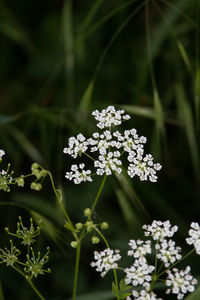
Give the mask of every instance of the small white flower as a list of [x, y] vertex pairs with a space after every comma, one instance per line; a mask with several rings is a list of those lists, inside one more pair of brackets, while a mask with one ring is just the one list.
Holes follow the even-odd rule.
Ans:
[[163, 222], [154, 220], [151, 225], [143, 225], [143, 227], [141, 227], [147, 231], [144, 232], [145, 236], [152, 236], [153, 239], [163, 241], [164, 238], [168, 237], [172, 237], [177, 230], [178, 230], [178, 226], [173, 226], [173, 228], [169, 220]]
[[177, 247], [175, 246], [175, 242], [171, 240], [167, 241], [168, 240], [163, 240], [160, 244], [156, 244], [156, 246], [155, 246], [158, 251], [156, 257], [157, 255], [157, 258], [164, 262], [164, 264], [166, 268], [178, 260], [181, 259], [182, 255], [178, 253], [181, 251], [181, 247]]
[[107, 175], [111, 175], [113, 171], [119, 173], [121, 173], [122, 169], [121, 167], [122, 163], [121, 160], [117, 159], [120, 157], [120, 153], [119, 151], [115, 151], [113, 152], [109, 152], [108, 154], [104, 155], [100, 155], [98, 159], [94, 163], [94, 165], [97, 169], [97, 175], [101, 175], [105, 174]]
[[113, 125], [116, 126], [121, 124], [122, 120], [126, 120], [130, 119], [130, 116], [128, 115], [123, 116], [123, 114], [126, 112], [123, 110], [116, 110], [114, 106], [109, 106], [105, 109], [104, 109], [100, 112], [97, 110], [93, 111], [92, 114], [95, 118], [98, 121], [97, 126], [98, 127], [101, 129], [113, 126]]
[[147, 288], [151, 287], [150, 286], [149, 282], [152, 281], [152, 276], [150, 275], [156, 267], [149, 265], [144, 257], [140, 257], [140, 258], [135, 260], [134, 264], [129, 268], [127, 268], [123, 271], [126, 273], [125, 281], [127, 285], [128, 284], [130, 283], [134, 286], [143, 285], [143, 287]]
[[0, 149], [0, 160], [1, 162], [2, 158], [5, 154], [4, 150]]
[[[177, 295], [177, 299], [183, 299], [185, 294], [189, 292], [193, 292], [195, 289], [195, 285], [197, 284], [197, 280], [190, 274], [190, 268], [188, 265], [185, 270], [178, 270], [177, 268], [173, 268], [172, 271], [170, 270], [167, 271], [168, 277], [167, 275], [166, 284], [168, 288], [166, 291], [166, 294], [172, 293]], [[172, 272], [173, 270], [173, 274]]]
[[150, 292], [145, 290], [141, 290], [140, 292], [136, 291], [133, 291], [132, 293], [135, 298], [135, 299], [140, 300], [162, 300], [162, 298], [157, 298], [157, 296], [154, 292]]
[[85, 165], [82, 163], [83, 164], [75, 165], [75, 164], [71, 166], [71, 171], [66, 173], [65, 177], [70, 180], [73, 180], [75, 184], [80, 184], [81, 182], [90, 181], [91, 183], [92, 179], [90, 175], [91, 175], [91, 171], [89, 170], [84, 170]]
[[191, 224], [191, 228], [188, 233], [189, 233], [190, 238], [186, 238], [186, 240], [187, 244], [192, 245], [194, 245], [195, 249], [197, 254], [200, 255], [200, 225], [198, 223], [192, 222]]
[[149, 240], [145, 241], [139, 240], [130, 240], [129, 242], [129, 246], [133, 249], [128, 251], [128, 256], [134, 256], [132, 257], [137, 258], [145, 256], [147, 254], [151, 254], [151, 241]]
[[82, 134], [78, 134], [76, 138], [74, 137], [70, 137], [68, 141], [68, 147], [64, 148], [63, 152], [66, 154], [68, 154], [74, 158], [77, 158], [78, 155], [80, 155], [85, 152], [88, 148], [88, 141], [86, 139]]
[[128, 159], [129, 161], [132, 160], [133, 161], [133, 165], [132, 163], [129, 165], [127, 173], [132, 179], [136, 174], [140, 179], [141, 181], [145, 181], [149, 179], [152, 182], [156, 182], [157, 180], [156, 171], [160, 170], [163, 167], [159, 164], [154, 164], [152, 155], [148, 154], [142, 160], [140, 156], [139, 160], [137, 155], [135, 158], [133, 155], [131, 159], [130, 158], [130, 154]]
[[113, 250], [109, 248], [108, 248], [101, 252], [96, 251], [94, 252], [94, 256], [95, 262], [92, 262], [91, 265], [92, 267], [96, 267], [96, 271], [101, 272], [101, 276], [104, 277], [108, 271], [112, 269], [115, 269], [119, 266], [117, 265], [119, 264], [115, 263], [121, 259], [121, 255], [118, 253], [121, 251], [117, 250]]

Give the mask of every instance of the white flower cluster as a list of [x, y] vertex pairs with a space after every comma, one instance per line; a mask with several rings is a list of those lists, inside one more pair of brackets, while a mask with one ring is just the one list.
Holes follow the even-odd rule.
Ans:
[[161, 221], [155, 221], [157, 220], [153, 221], [151, 225], [143, 225], [142, 229], [147, 230], [144, 232], [145, 236], [151, 236], [154, 240], [158, 240], [163, 241], [164, 238], [168, 237], [172, 237], [177, 230], [178, 230], [178, 226], [176, 226], [176, 225], [172, 227], [169, 220], [163, 222]]
[[75, 164], [71, 166], [71, 171], [66, 173], [65, 177], [70, 180], [74, 180], [74, 183], [77, 184], [78, 184], [84, 181], [92, 181], [91, 175], [90, 177], [91, 171], [89, 170], [84, 170], [85, 164], [81, 163], [83, 164], [75, 165]]
[[168, 240], [164, 240], [160, 243], [162, 244], [156, 244], [155, 247], [157, 251], [157, 258], [161, 260], [164, 264], [166, 268], [170, 266], [170, 265], [174, 263], [178, 260], [182, 258], [182, 255], [178, 253], [181, 251], [181, 247], [177, 247], [175, 246], [175, 242], [171, 240], [167, 241]]
[[91, 263], [92, 268], [93, 267], [96, 267], [96, 271], [101, 272], [101, 276], [104, 277], [109, 270], [118, 268], [118, 264], [115, 262], [118, 261], [121, 259], [121, 255], [118, 253], [121, 251], [117, 250], [112, 250], [108, 248], [103, 251], [99, 253], [100, 252], [95, 251], [94, 254], [94, 258], [96, 261]]
[[[92, 114], [98, 122], [97, 127], [104, 131], [100, 132], [94, 132], [91, 137], [87, 139], [81, 133], [74, 137], [70, 137], [68, 141], [68, 147], [64, 148], [63, 152], [75, 159], [83, 154], [91, 158], [94, 162], [95, 174], [100, 175], [111, 175], [115, 172], [120, 174], [122, 171], [122, 161], [121, 157], [127, 152], [127, 160], [128, 162], [127, 173], [132, 179], [135, 175], [139, 177], [141, 181], [145, 180], [149, 180], [152, 182], [157, 182], [157, 177], [156, 172], [161, 169], [161, 164], [153, 162], [153, 158], [151, 154], [144, 155], [144, 145], [147, 140], [144, 136], [139, 137], [135, 129], [125, 130], [122, 134], [118, 131], [114, 131], [114, 127], [120, 125], [123, 121], [131, 119], [129, 115], [124, 115], [124, 110], [116, 110], [114, 106], [109, 106], [100, 112], [96, 109]], [[71, 172], [66, 172], [66, 178], [69, 179], [73, 178], [75, 183], [76, 176], [78, 176], [77, 170], [73, 171], [71, 168]], [[89, 180], [92, 181], [90, 176], [84, 178], [87, 180], [81, 180], [77, 177], [76, 183]], [[93, 153], [97, 152], [97, 158], [91, 157], [86, 151]]]
[[154, 271], [155, 267], [148, 264], [146, 258], [142, 257], [141, 257], [137, 259], [136, 259], [132, 266], [129, 268], [124, 269], [125, 274], [126, 272], [125, 282], [126, 284], [130, 284], [130, 283], [134, 286], [132, 287], [136, 286], [141, 285], [148, 290], [149, 290], [150, 286], [150, 282], [152, 281], [152, 277], [151, 273]]
[[0, 163], [2, 159], [2, 158], [5, 154], [4, 150], [0, 149]]
[[192, 222], [191, 225], [191, 229], [189, 231], [189, 235], [190, 237], [186, 239], [187, 244], [192, 245], [194, 245], [195, 249], [197, 254], [200, 255], [200, 225], [198, 223]]
[[167, 272], [168, 276], [167, 277], [166, 284], [168, 288], [166, 291], [166, 294], [172, 293], [177, 295], [177, 299], [183, 299], [185, 294], [189, 292], [193, 292], [195, 289], [195, 285], [197, 284], [197, 280], [190, 274], [190, 266], [187, 266], [185, 270], [178, 270], [177, 268], [173, 268], [172, 271], [173, 271], [172, 273], [169, 269]]
[[[190, 273], [190, 268], [188, 265], [185, 270], [178, 270], [177, 268], [173, 268], [175, 263], [182, 259], [181, 251], [181, 247], [177, 247], [175, 243], [171, 238], [178, 229], [178, 226], [172, 226], [169, 220], [163, 222], [154, 220], [151, 225], [144, 225], [143, 227], [145, 236], [151, 237], [155, 241], [145, 240], [130, 240], [129, 243], [131, 250], [128, 250], [127, 255], [134, 258], [134, 261], [130, 267], [123, 269], [125, 274], [124, 281], [127, 286], [131, 284], [132, 286], [132, 296], [128, 296], [127, 295], [126, 300], [131, 300], [133, 296], [134, 300], [161, 300], [152, 290], [153, 287], [156, 281], [160, 280], [165, 281], [166, 287], [166, 294], [172, 293], [176, 295], [177, 299], [183, 299], [188, 292], [194, 292], [197, 281]], [[101, 272], [103, 277], [111, 268], [118, 268], [116, 261], [122, 257], [114, 255], [114, 250], [107, 249], [99, 253], [95, 251], [95, 258], [96, 262], [91, 263], [92, 267], [97, 267], [97, 271]], [[189, 233], [190, 237], [186, 240], [189, 245], [193, 244], [198, 255], [200, 235], [200, 227], [198, 223], [192, 223]], [[146, 256], [155, 253], [156, 259], [156, 266], [149, 264]]]
[[140, 300], [162, 300], [161, 298], [157, 298], [157, 295], [153, 292], [149, 292], [145, 290], [141, 290], [140, 292], [136, 291], [133, 291], [133, 297], [134, 295], [135, 299]]

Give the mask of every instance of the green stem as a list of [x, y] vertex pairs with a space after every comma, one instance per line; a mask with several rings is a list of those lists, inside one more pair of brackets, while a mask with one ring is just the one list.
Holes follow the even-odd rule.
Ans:
[[92, 214], [96, 206], [102, 191], [106, 181], [107, 177], [106, 173], [103, 178], [102, 182], [96, 197], [91, 209], [91, 214]]
[[[78, 241], [78, 245], [76, 251], [76, 257], [75, 272], [74, 276], [73, 291], [73, 295], [72, 299], [74, 300], [76, 299], [77, 287], [78, 278], [79, 268], [80, 257], [81, 245], [81, 241], [84, 236], [86, 228], [85, 226], [81, 233]], [[92, 206], [91, 211], [91, 215], [94, 210], [98, 201], [104, 186], [106, 181], [107, 175], [104, 175], [104, 177], [101, 184], [96, 197]]]
[[51, 173], [48, 170], [48, 175], [49, 175], [52, 187], [55, 195], [62, 210], [68, 223], [69, 223], [71, 228], [72, 228], [72, 233], [74, 237], [75, 237], [77, 241], [78, 239], [76, 232], [75, 234], [75, 229], [71, 220], [62, 202], [62, 195], [61, 191], [56, 189], [55, 186], [53, 178]]
[[118, 285], [118, 281], [116, 269], [113, 269], [114, 276], [116, 289], [117, 296], [117, 300], [120, 300], [119, 289]]
[[16, 270], [18, 273], [24, 277], [34, 291], [41, 300], [46, 300], [41, 294], [33, 283], [30, 279], [26, 278], [26, 276], [20, 269], [13, 265], [12, 268]]
[[76, 257], [75, 272], [74, 276], [73, 291], [72, 299], [74, 300], [76, 299], [77, 287], [78, 278], [79, 268], [80, 256], [81, 246], [81, 242], [80, 240], [76, 249]]
[[171, 269], [182, 261], [184, 260], [194, 252], [195, 252], [195, 248], [194, 248], [179, 260], [172, 265], [167, 269], [163, 271], [163, 272], [159, 274], [159, 277], [163, 275], [166, 271]]

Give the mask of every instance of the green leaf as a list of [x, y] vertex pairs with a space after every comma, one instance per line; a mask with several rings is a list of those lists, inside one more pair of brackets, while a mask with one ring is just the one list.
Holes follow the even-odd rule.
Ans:
[[116, 295], [117, 297], [117, 290], [116, 286], [114, 282], [112, 282], [112, 291], [115, 297]]
[[188, 300], [199, 300], [200, 298], [200, 286], [191, 294], [190, 294], [185, 298], [183, 299]]

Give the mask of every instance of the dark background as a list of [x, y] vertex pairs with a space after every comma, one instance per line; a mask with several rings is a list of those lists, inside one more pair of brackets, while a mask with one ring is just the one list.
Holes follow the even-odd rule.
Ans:
[[[6, 154], [1, 165], [5, 170], [8, 161], [15, 172], [13, 176], [30, 173], [31, 164], [36, 161], [52, 172], [57, 186], [63, 190], [65, 204], [73, 221], [77, 222], [84, 221], [83, 208], [90, 207], [97, 193], [101, 178], [96, 178], [92, 184], [88, 183], [77, 186], [64, 179], [65, 172], [70, 169], [72, 160], [62, 153], [68, 138], [81, 132], [86, 136], [97, 130], [91, 112], [95, 109], [102, 109], [110, 105], [125, 109], [133, 117], [124, 127], [137, 129], [139, 134], [148, 138], [145, 150], [153, 155], [163, 166], [157, 183], [141, 182], [137, 179], [123, 181], [110, 176], [95, 213], [95, 222], [107, 221], [110, 225], [106, 235], [112, 247], [121, 249], [124, 254], [128, 248], [128, 239], [142, 238], [141, 225], [155, 219], [170, 220], [172, 224], [177, 224], [180, 229], [176, 236], [185, 253], [191, 249], [184, 242], [191, 221], [199, 222], [200, 203], [199, 198], [199, 99], [200, 95], [199, 80], [200, 76], [199, 59], [199, 1], [176, 0], [144, 1], [97, 0], [93, 1], [57, 1], [24, 1], [0, 0], [0, 148], [5, 150]], [[49, 180], [45, 180], [43, 190], [38, 193], [29, 189], [30, 183], [27, 179], [24, 189], [13, 186], [10, 193], [0, 192], [1, 247], [8, 246], [10, 238], [4, 232], [5, 225], [14, 231], [19, 215], [23, 216], [24, 223], [28, 225], [30, 214], [36, 219], [43, 218], [43, 230], [36, 246], [44, 252], [47, 245], [52, 249], [48, 266], [53, 270], [50, 275], [42, 276], [34, 282], [46, 299], [59, 300], [70, 298], [72, 292], [75, 252], [70, 246], [71, 234], [63, 227], [64, 219], [53, 194]], [[92, 245], [87, 238], [83, 244], [78, 289], [79, 295], [95, 292], [92, 296], [79, 299], [113, 299], [110, 295], [112, 274], [108, 274], [103, 280], [89, 265], [93, 258], [93, 251], [105, 247]], [[0, 279], [5, 299], [36, 299], [36, 296], [25, 281], [13, 270], [1, 264], [0, 271]], [[187, 261], [192, 267], [192, 274], [199, 278], [199, 258], [195, 256]], [[164, 293], [160, 287], [160, 297]]]

